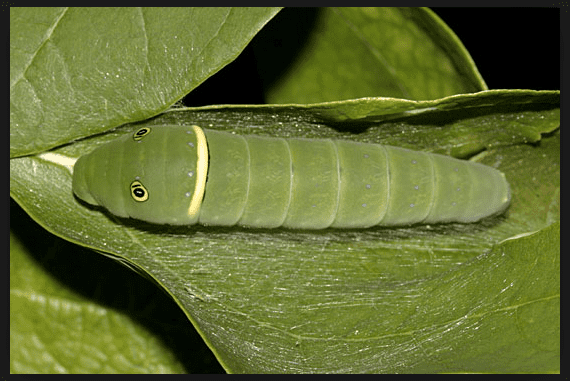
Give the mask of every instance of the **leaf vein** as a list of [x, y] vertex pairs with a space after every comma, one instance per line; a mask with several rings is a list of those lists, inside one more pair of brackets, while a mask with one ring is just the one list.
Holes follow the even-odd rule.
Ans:
[[25, 78], [25, 74], [32, 64], [39, 51], [41, 51], [47, 42], [51, 37], [55, 29], [60, 22], [64, 15], [66, 14], [69, 7], [65, 7], [63, 11], [55, 21], [51, 27], [47, 29], [46, 33], [43, 38], [42, 42], [36, 51], [32, 54], [30, 58], [19, 75], [14, 78], [13, 82], [10, 83], [10, 91], [12, 91], [14, 86], [21, 80]]

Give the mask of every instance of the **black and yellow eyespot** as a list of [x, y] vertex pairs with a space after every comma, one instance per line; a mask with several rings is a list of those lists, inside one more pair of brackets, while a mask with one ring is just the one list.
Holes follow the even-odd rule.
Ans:
[[151, 130], [151, 128], [149, 127], [143, 127], [138, 130], [133, 134], [133, 138], [135, 141], [139, 141], [140, 140], [149, 134], [150, 134]]
[[132, 198], [136, 201], [139, 202], [143, 202], [147, 200], [149, 196], [149, 194], [145, 187], [138, 181], [133, 181], [130, 186], [131, 194]]

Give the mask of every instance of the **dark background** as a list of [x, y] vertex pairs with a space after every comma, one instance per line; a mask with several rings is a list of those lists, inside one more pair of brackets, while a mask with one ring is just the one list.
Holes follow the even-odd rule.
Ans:
[[[489, 89], [521, 89], [544, 90], [560, 90], [560, 22], [561, 10], [557, 8], [431, 8], [454, 31], [469, 52], [477, 66]], [[566, 12], [566, 19], [570, 18]]]
[[[511, 89], [560, 90], [560, 35], [561, 19], [568, 19], [568, 11], [557, 8], [475, 8], [431, 8], [457, 35], [472, 57], [489, 89]], [[271, 86], [266, 76], [277, 78], [281, 70], [285, 69], [289, 63], [286, 57], [294, 57], [309, 32], [319, 12], [319, 8], [286, 8], [276, 15], [254, 39], [238, 58], [190, 93], [184, 100], [186, 106], [201, 106], [217, 104], [260, 104], [267, 103], [263, 96], [264, 80], [266, 86]], [[264, 39], [271, 40], [271, 44], [278, 44], [283, 57], [278, 60], [273, 59], [269, 64], [258, 59], [272, 59], [261, 54], [256, 58], [255, 50], [263, 50]], [[264, 69], [264, 78], [260, 78], [257, 69], [258, 65]]]

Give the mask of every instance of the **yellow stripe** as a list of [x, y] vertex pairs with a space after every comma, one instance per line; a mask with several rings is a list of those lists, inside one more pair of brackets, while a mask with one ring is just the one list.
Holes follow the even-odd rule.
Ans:
[[205, 135], [202, 129], [197, 126], [192, 126], [196, 135], [197, 141], [197, 153], [196, 178], [195, 189], [188, 210], [188, 217], [194, 217], [200, 209], [202, 202], [205, 190], [208, 167], [208, 149]]

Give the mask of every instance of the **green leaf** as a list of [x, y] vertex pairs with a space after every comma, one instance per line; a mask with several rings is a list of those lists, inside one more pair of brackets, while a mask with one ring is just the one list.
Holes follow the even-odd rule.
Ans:
[[[411, 351], [421, 359], [419, 364], [414, 364], [413, 372], [434, 372], [434, 362], [440, 372], [525, 373], [544, 373], [559, 372], [560, 363], [560, 223], [557, 222], [538, 232], [504, 241], [494, 247], [492, 251], [437, 277], [410, 287], [422, 289], [424, 298], [415, 307], [414, 311], [398, 329], [399, 336], [410, 336], [401, 341], [415, 344]], [[435, 354], [430, 362], [422, 365], [423, 351]]]
[[[102, 132], [125, 123], [145, 119], [165, 110], [235, 58], [269, 19], [277, 13], [277, 9], [261, 8], [10, 8], [10, 157], [40, 152], [80, 137]], [[75, 128], [78, 123], [82, 129]]]
[[[267, 89], [267, 103], [311, 103], [377, 96], [422, 100], [442, 98], [450, 95], [477, 92], [487, 88], [468, 52], [457, 37], [437, 15], [425, 8], [322, 8], [309, 13], [299, 9], [284, 9], [258, 38], [253, 46], [259, 66], [269, 68], [260, 72]], [[302, 47], [297, 46], [299, 40], [303, 42]], [[288, 65], [283, 68], [283, 61]]]
[[[11, 372], [180, 372], [179, 358], [204, 356], [186, 336], [176, 344], [169, 343], [193, 327], [166, 328], [158, 337], [138, 325], [143, 320], [165, 325], [180, 311], [167, 308], [152, 291], [164, 290], [191, 322], [227, 372], [559, 372], [560, 91], [502, 90], [450, 96], [445, 95], [481, 90], [485, 85], [459, 41], [429, 10], [375, 9], [322, 10], [329, 34], [309, 40], [325, 47], [337, 38], [353, 47], [355, 78], [350, 82], [344, 69], [323, 85], [316, 76], [297, 76], [315, 68], [299, 66], [282, 87], [296, 83], [311, 101], [330, 99], [335, 102], [309, 104], [212, 106], [163, 110], [238, 55], [254, 34], [277, 12], [273, 10], [214, 9], [182, 10], [159, 9], [141, 10], [146, 20], [158, 19], [153, 42], [160, 47], [149, 70], [136, 47], [140, 17], [123, 18], [130, 10], [44, 9], [11, 11], [11, 126], [10, 195], [33, 220], [54, 235], [112, 257], [160, 286], [146, 289], [103, 266], [107, 258], [92, 266], [85, 251], [55, 247], [38, 266], [24, 256], [18, 240], [11, 240]], [[233, 228], [156, 226], [118, 218], [82, 204], [72, 195], [70, 168], [77, 157], [144, 124], [201, 124], [204, 128], [285, 137], [335, 138], [386, 144], [450, 155], [490, 165], [503, 171], [512, 187], [512, 203], [505, 215], [468, 225], [453, 224], [389, 229], [302, 231]], [[375, 85], [373, 93], [364, 93], [371, 50], [362, 49], [347, 37], [361, 35], [374, 43], [377, 30], [416, 46], [435, 47], [417, 61], [392, 45], [384, 52], [399, 75]], [[54, 244], [32, 224], [12, 225], [23, 244], [38, 242], [41, 250]], [[30, 294], [80, 307], [78, 313], [45, 313], [45, 308], [30, 302]], [[283, 62], [270, 48], [257, 63], [260, 74]], [[117, 314], [115, 304], [98, 300], [98, 292], [113, 298], [129, 294], [129, 301], [119, 300], [116, 305], [135, 305]], [[403, 86], [413, 98], [434, 100], [418, 101], [382, 97]], [[123, 61], [135, 69], [130, 77], [101, 76], [123, 67]], [[73, 78], [59, 64], [81, 59]], [[185, 371], [202, 372], [203, 365], [191, 365], [194, 359], [184, 358]], [[111, 316], [112, 324], [85, 314], [86, 310]], [[157, 313], [139, 320], [141, 306], [151, 306]], [[287, 92], [276, 87], [274, 102], [286, 102]], [[334, 62], [335, 49], [316, 49], [314, 55], [325, 54]], [[179, 56], [200, 43], [202, 55]], [[26, 92], [30, 89], [44, 94], [39, 103]], [[448, 78], [432, 68], [452, 68]], [[53, 53], [69, 45], [76, 47], [64, 54]], [[387, 66], [377, 60], [375, 69], [386, 71]], [[283, 21], [277, 18], [267, 26], [276, 27]], [[251, 45], [267, 41], [261, 34]], [[87, 79], [89, 84], [81, 89], [76, 84]], [[376, 97], [336, 101], [366, 95]], [[51, 330], [62, 332], [59, 342]], [[320, 98], [330, 90], [334, 98]], [[44, 349], [36, 345], [52, 340]], [[419, 84], [405, 79], [422, 78]], [[79, 23], [73, 16], [85, 14]], [[41, 359], [29, 353], [45, 353]]]
[[[118, 266], [109, 266], [110, 262], [79, 249], [35, 227], [25, 236], [10, 234], [10, 373], [178, 373], [186, 371], [169, 345], [171, 340], [159, 337], [156, 332], [170, 332], [167, 324], [149, 324], [144, 322], [159, 314], [155, 306], [162, 296], [155, 287], [141, 278], [130, 274]], [[147, 293], [137, 298], [124, 293], [133, 286], [139, 287]], [[108, 288], [118, 293], [113, 300], [106, 300], [99, 295]], [[97, 283], [96, 275], [100, 270], [107, 274], [106, 281]], [[30, 242], [41, 239], [43, 247], [37, 247]], [[139, 309], [128, 311], [128, 304]], [[18, 225], [18, 221], [12, 221], [12, 226]], [[24, 242], [21, 238], [32, 238]]]
[[[61, 165], [63, 157], [73, 158], [121, 134], [132, 132], [139, 124], [63, 147], [46, 155], [11, 160], [11, 195], [34, 219], [52, 233], [117, 258], [152, 278], [174, 297], [228, 372], [447, 372], [526, 371], [517, 364], [498, 357], [496, 363], [481, 360], [481, 351], [457, 350], [473, 340], [502, 342], [512, 340], [490, 330], [467, 330], [463, 336], [445, 334], [451, 321], [462, 321], [476, 297], [485, 297], [484, 313], [505, 307], [495, 288], [487, 289], [475, 282], [470, 264], [500, 241], [513, 236], [545, 228], [559, 219], [559, 134], [543, 138], [539, 147], [524, 144], [554, 130], [559, 126], [558, 92], [492, 91], [425, 102], [385, 99], [338, 102], [304, 106], [230, 106], [172, 110], [146, 124], [197, 124], [215, 129], [282, 136], [341, 137], [362, 141], [372, 141], [433, 150], [433, 141], [442, 150], [463, 152], [462, 137], [469, 135], [469, 149], [480, 153], [472, 159], [504, 170], [512, 186], [513, 202], [506, 216], [469, 225], [458, 224], [390, 229], [307, 232], [280, 229], [262, 230], [194, 226], [177, 228], [121, 220], [79, 204], [72, 194], [70, 173]], [[551, 361], [537, 356], [537, 363], [527, 362], [528, 366], [557, 372]], [[501, 268], [500, 256], [494, 256], [482, 265], [486, 269]], [[502, 282], [505, 273], [500, 269], [490, 273], [488, 282]], [[508, 358], [518, 358], [524, 345], [511, 344]], [[462, 293], [453, 293], [446, 276], [465, 289]], [[509, 270], [515, 282], [523, 282], [526, 273]], [[551, 276], [541, 272], [536, 281], [547, 281]], [[523, 157], [536, 169], [529, 172]], [[538, 194], [536, 185], [549, 188]], [[452, 368], [454, 358], [463, 365]], [[494, 131], [492, 143], [487, 126]], [[445, 309], [449, 304], [463, 307]], [[533, 194], [531, 200], [519, 196]], [[472, 319], [483, 318], [480, 311]], [[529, 180], [540, 172], [543, 177]]]

